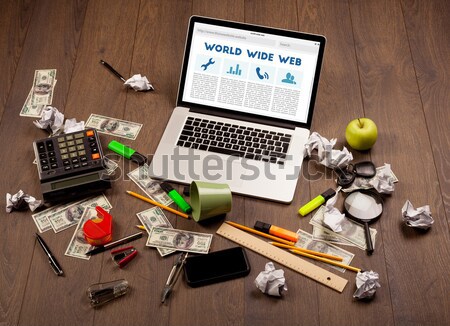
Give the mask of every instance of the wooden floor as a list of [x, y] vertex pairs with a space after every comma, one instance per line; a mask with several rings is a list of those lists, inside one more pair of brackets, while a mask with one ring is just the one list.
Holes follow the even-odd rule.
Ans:
[[[1, 193], [14, 193], [21, 189], [37, 197], [41, 196], [32, 147], [33, 140], [47, 136], [45, 132], [36, 128], [30, 118], [19, 117], [19, 112], [27, 96], [36, 69], [57, 68], [57, 81], [53, 103], [67, 117], [85, 121], [92, 112], [145, 124], [137, 140], [128, 144], [145, 154], [154, 152], [175, 103], [188, 19], [192, 13], [326, 35], [328, 40], [313, 122], [313, 130], [328, 138], [338, 138], [338, 147], [345, 144], [344, 131], [349, 120], [364, 116], [372, 118], [379, 126], [379, 140], [369, 153], [353, 152], [356, 161], [371, 159], [379, 166], [389, 162], [399, 180], [394, 193], [386, 202], [384, 215], [374, 226], [378, 232], [375, 253], [370, 257], [359, 249], [346, 247], [356, 255], [351, 264], [379, 272], [381, 287], [370, 303], [354, 301], [355, 273], [348, 271], [341, 275], [350, 282], [341, 294], [284, 267], [289, 291], [280, 299], [265, 296], [254, 287], [254, 280], [268, 260], [248, 250], [252, 272], [245, 278], [195, 289], [180, 280], [167, 304], [160, 305], [160, 294], [175, 257], [162, 258], [141, 239], [134, 243], [140, 252], [136, 261], [121, 271], [114, 267], [107, 252], [86, 261], [63, 256], [74, 229], [55, 234], [51, 231], [42, 234], [66, 272], [66, 277], [55, 277], [35, 240], [36, 227], [29, 212], [2, 213], [0, 219], [0, 325], [431, 325], [450, 325], [450, 319], [450, 177], [449, 125], [450, 81], [450, 2], [446, 0], [309, 1], [209, 0], [153, 0], [60, 0], [2, 0], [0, 16], [0, 85]], [[294, 201], [289, 206], [234, 195], [233, 209], [226, 218], [251, 226], [258, 218], [294, 230], [301, 228], [311, 233], [310, 216], [302, 218], [296, 213], [300, 206], [334, 184], [331, 174], [314, 161], [305, 161]], [[106, 194], [113, 206], [114, 234], [117, 238], [135, 232], [136, 213], [150, 207], [145, 203], [126, 197], [123, 191], [139, 189], [125, 175], [134, 165], [121, 162], [121, 177]], [[124, 297], [99, 309], [90, 308], [85, 291], [91, 283], [127, 278], [133, 290]], [[430, 205], [435, 222], [428, 233], [417, 232], [402, 223], [401, 209], [407, 198], [416, 206]], [[140, 73], [149, 77], [156, 89], [154, 93], [138, 93], [128, 90], [99, 63], [100, 58], [108, 61], [125, 76]], [[167, 214], [176, 228], [214, 233], [220, 224], [202, 225]], [[215, 234], [211, 251], [232, 247], [233, 243]], [[113, 138], [102, 136], [103, 148]]]

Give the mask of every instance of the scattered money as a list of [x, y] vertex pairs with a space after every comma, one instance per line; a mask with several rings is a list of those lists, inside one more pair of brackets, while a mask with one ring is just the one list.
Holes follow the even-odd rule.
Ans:
[[104, 195], [101, 195], [96, 197], [86, 199], [73, 203], [64, 209], [54, 213], [48, 216], [48, 219], [55, 233], [57, 233], [77, 224], [82, 215], [87, 208], [95, 208], [96, 206], [100, 206], [106, 210], [110, 210], [112, 206]]
[[42, 112], [46, 105], [43, 104], [39, 105], [32, 105], [31, 102], [31, 97], [33, 92], [33, 88], [32, 88], [29, 93], [25, 102], [20, 112], [20, 116], [39, 118], [40, 118], [42, 114]]
[[139, 132], [143, 125], [142, 124], [118, 119], [95, 114], [91, 114], [85, 125], [85, 128], [95, 128], [101, 133], [112, 135], [133, 140], [137, 138]]
[[[313, 235], [304, 231], [300, 229], [296, 232], [299, 236], [299, 239], [295, 246], [310, 250], [316, 251], [336, 256], [342, 257], [343, 259], [342, 263], [346, 265], [350, 265], [350, 263], [354, 257], [354, 254], [336, 246], [332, 244], [322, 241], [317, 241], [313, 239]], [[328, 265], [331, 267], [339, 271], [343, 272], [347, 269], [332, 265]]]
[[89, 260], [91, 256], [87, 256], [86, 253], [94, 247], [88, 243], [85, 239], [83, 229], [84, 224], [87, 220], [97, 218], [97, 213], [95, 209], [89, 208], [85, 209], [81, 217], [78, 222], [77, 226], [69, 244], [66, 250], [65, 255], [67, 256]]
[[36, 70], [35, 72], [31, 96], [31, 100], [30, 102], [32, 106], [43, 105], [51, 105], [52, 101], [54, 88], [56, 81], [56, 69], [45, 69], [43, 70]]
[[52, 227], [48, 218], [51, 215], [65, 209], [69, 206], [73, 204], [71, 203], [66, 203], [68, 204], [54, 206], [42, 211], [38, 213], [32, 214], [32, 218], [36, 225], [40, 233], [43, 233], [51, 229], [52, 229]]
[[313, 226], [313, 239], [315, 240], [319, 240], [323, 241], [330, 242], [336, 245], [342, 245], [351, 246], [355, 247], [356, 245], [346, 240], [335, 235], [334, 236], [334, 232], [328, 230], [322, 227], [317, 226]]
[[[342, 231], [338, 233], [333, 232], [324, 222], [324, 206], [322, 205], [311, 219], [309, 223], [314, 226], [316, 226], [324, 228], [332, 234], [336, 236], [344, 239], [354, 244], [361, 249], [366, 250], [366, 240], [365, 235], [364, 226], [351, 220], [347, 218], [345, 220], [342, 224]], [[373, 244], [375, 246], [376, 229], [370, 228], [371, 235]]]
[[161, 187], [160, 188], [161, 181], [157, 181], [150, 178], [149, 173], [149, 165], [145, 164], [132, 171], [127, 174], [130, 179], [134, 182], [146, 193], [149, 198], [162, 204], [168, 206], [173, 203], [173, 201]]
[[[369, 183], [373, 180], [384, 171], [385, 166], [381, 166], [376, 168], [376, 174], [374, 177], [370, 178], [356, 177], [353, 183], [347, 188], [343, 188], [342, 191], [346, 193], [361, 189], [370, 189], [374, 187]], [[395, 175], [391, 169], [390, 173], [394, 183], [398, 182], [398, 178]]]
[[[149, 235], [153, 227], [161, 227], [173, 229], [173, 227], [163, 212], [161, 208], [157, 207], [154, 207], [141, 212], [136, 214], [142, 225], [144, 225]], [[157, 248], [158, 251], [162, 257], [163, 257], [172, 253], [176, 251], [174, 250], [159, 248]]]
[[212, 240], [212, 234], [192, 232], [183, 230], [163, 228], [161, 227], [152, 227], [149, 237], [146, 244], [147, 246], [165, 248], [180, 251], [192, 252], [193, 253], [207, 254]]

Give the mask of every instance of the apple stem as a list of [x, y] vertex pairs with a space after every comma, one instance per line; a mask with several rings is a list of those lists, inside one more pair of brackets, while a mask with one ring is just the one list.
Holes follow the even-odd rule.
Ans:
[[363, 124], [360, 119], [360, 118], [356, 119], [358, 120], [360, 128], [364, 127], [363, 126]]

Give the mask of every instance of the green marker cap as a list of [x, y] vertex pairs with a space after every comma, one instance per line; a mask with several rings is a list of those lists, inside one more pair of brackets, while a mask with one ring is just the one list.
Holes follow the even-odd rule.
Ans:
[[131, 159], [131, 157], [136, 151], [114, 140], [108, 144], [108, 148], [113, 151], [123, 156], [128, 159]]

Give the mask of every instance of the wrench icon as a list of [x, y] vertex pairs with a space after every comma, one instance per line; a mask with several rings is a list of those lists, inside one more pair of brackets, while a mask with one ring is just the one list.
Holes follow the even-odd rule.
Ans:
[[213, 58], [210, 58], [208, 62], [209, 63], [206, 63], [200, 66], [202, 67], [204, 71], [208, 68], [208, 66], [215, 63], [215, 61], [213, 61]]

